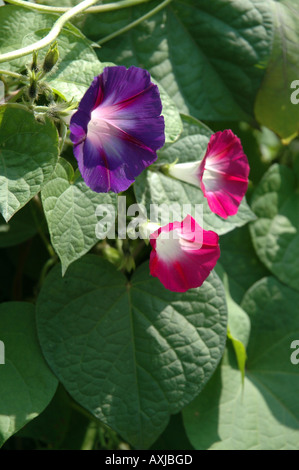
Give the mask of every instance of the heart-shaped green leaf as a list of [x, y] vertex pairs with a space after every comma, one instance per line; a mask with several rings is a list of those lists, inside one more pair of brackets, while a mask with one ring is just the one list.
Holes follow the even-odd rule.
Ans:
[[81, 177], [75, 178], [72, 166], [65, 160], [60, 158], [51, 179], [44, 187], [41, 194], [44, 209], [49, 229], [52, 244], [60, 258], [62, 263], [62, 273], [64, 274], [71, 263], [85, 254], [99, 241], [96, 235], [96, 226], [98, 221], [96, 215], [96, 210], [99, 205], [112, 205], [116, 212], [117, 199], [116, 194], [112, 193], [105, 194], [97, 193], [88, 188]]
[[298, 312], [299, 294], [273, 278], [264, 278], [253, 286], [245, 296], [242, 307], [248, 314], [251, 320], [251, 334], [247, 352], [248, 356], [244, 385], [242, 386], [233, 355], [229, 353], [202, 393], [183, 411], [185, 427], [190, 441], [196, 449], [257, 450], [297, 450], [299, 440], [299, 382], [298, 363], [292, 360], [292, 355], [299, 355], [292, 347], [292, 343], [298, 340], [299, 334]]
[[266, 3], [272, 8], [275, 27], [273, 44], [270, 61], [267, 68], [266, 74], [256, 99], [255, 106], [255, 114], [258, 121], [263, 125], [271, 129], [287, 142], [299, 134], [299, 106], [296, 98], [297, 94], [294, 85], [298, 79], [298, 53], [299, 31], [299, 20], [296, 1], [292, 0], [282, 0], [276, 1], [270, 0]]
[[225, 342], [227, 315], [223, 287], [218, 277], [212, 273], [202, 286], [182, 294], [167, 291], [157, 279], [150, 278], [148, 265], [139, 268], [130, 282], [107, 261], [89, 254], [72, 265], [63, 279], [59, 275], [59, 268], [51, 271], [44, 284], [38, 299], [37, 312], [38, 333], [43, 352], [50, 366], [73, 398], [95, 415], [118, 432], [133, 445], [139, 448], [146, 448], [156, 439], [166, 426], [171, 413], [176, 413], [196, 396], [206, 383], [220, 360]]
[[54, 395], [58, 382], [47, 365], [42, 355], [36, 334], [35, 316], [34, 305], [23, 302], [11, 302], [0, 304], [0, 338], [4, 346], [4, 365], [2, 359], [2, 343], [0, 347], [0, 394], [1, 398], [0, 407], [0, 446], [11, 436], [28, 422], [40, 414], [49, 403]]
[[50, 177], [55, 167], [58, 157], [58, 134], [55, 126], [50, 120], [46, 119], [45, 122], [39, 122], [35, 120], [34, 115], [23, 107], [13, 104], [0, 106], [0, 210], [6, 222], [35, 195], [40, 191], [42, 186]]
[[[163, 9], [124, 34], [114, 39], [104, 43], [98, 54], [101, 60], [109, 60], [122, 65], [137, 65], [147, 68], [156, 80], [160, 82], [174, 100], [181, 112], [206, 120], [243, 119], [253, 114], [253, 102], [264, 75], [266, 65], [271, 53], [274, 24], [272, 9], [268, 2], [257, 0], [173, 0]], [[158, 0], [146, 4], [103, 14], [86, 16], [83, 32], [93, 40], [99, 40], [146, 14], [162, 1]]]
[[276, 275], [279, 279], [295, 289], [299, 290], [299, 266], [298, 262], [299, 254], [299, 195], [296, 191], [296, 181], [293, 172], [285, 166], [274, 164], [264, 176], [253, 196], [252, 201], [252, 208], [258, 217], [256, 221], [251, 224], [250, 228], [254, 247], [258, 256], [271, 272]]

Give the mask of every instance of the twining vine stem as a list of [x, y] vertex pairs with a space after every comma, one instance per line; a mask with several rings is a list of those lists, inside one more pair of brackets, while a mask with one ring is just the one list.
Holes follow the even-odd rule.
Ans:
[[0, 63], [3, 62], [12, 60], [32, 53], [47, 46], [53, 42], [59, 34], [65, 23], [69, 21], [69, 20], [97, 2], [99, 0], [85, 0], [69, 10], [62, 15], [54, 24], [50, 32], [43, 38], [35, 43], [20, 49], [0, 55]]
[[164, 1], [151, 10], [149, 12], [130, 23], [124, 27], [106, 36], [97, 42], [97, 44], [101, 45], [110, 40], [128, 31], [136, 26], [143, 21], [147, 20], [149, 18], [160, 11], [162, 9], [168, 5], [172, 0], [164, 0]]
[[[65, 12], [54, 24], [50, 32], [43, 38], [35, 43], [20, 49], [0, 55], [0, 63], [18, 58], [32, 53], [49, 45], [56, 39], [66, 22], [78, 14], [83, 12], [88, 13], [108, 11], [132, 6], [150, 1], [151, 0], [122, 0], [118, 2], [92, 7], [99, 0], [85, 0], [76, 6], [72, 8], [48, 7], [44, 5], [34, 4], [20, 0], [7, 0], [8, 3], [25, 7], [31, 9], [40, 10], [44, 12], [53, 12], [58, 13]], [[171, 2], [173, 0], [165, 0], [144, 15], [120, 29], [101, 39], [98, 43], [100, 45], [128, 31], [136, 26], [143, 21], [157, 13]], [[20, 75], [9, 72], [4, 70], [0, 70], [0, 74], [7, 74], [15, 77], [20, 79]]]
[[[83, 13], [97, 13], [111, 11], [133, 6], [151, 1], [152, 0], [120, 0], [119, 2], [115, 2], [102, 5], [94, 6], [87, 8]], [[54, 7], [40, 4], [36, 4], [22, 0], [6, 0], [7, 3], [23, 7], [29, 9], [34, 10], [41, 11], [45, 13], [64, 13], [70, 10], [70, 7]]]

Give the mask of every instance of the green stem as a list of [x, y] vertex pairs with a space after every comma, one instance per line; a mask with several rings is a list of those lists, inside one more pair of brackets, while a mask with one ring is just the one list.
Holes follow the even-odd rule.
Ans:
[[28, 107], [28, 106], [25, 105], [20, 103], [16, 103], [12, 102], [13, 103], [9, 103], [11, 109], [12, 108], [21, 109], [25, 111], [30, 111]]
[[92, 450], [94, 449], [98, 434], [98, 427], [99, 427], [96, 423], [92, 422], [90, 422], [87, 428], [82, 445], [80, 449], [81, 450]]
[[102, 424], [99, 419], [95, 417], [95, 416], [85, 409], [79, 405], [74, 401], [71, 399], [70, 405], [73, 409], [81, 414], [91, 421], [95, 423], [99, 426], [101, 424]]
[[[51, 244], [44, 233], [42, 228], [42, 224], [40, 223], [38, 219], [33, 205], [30, 205], [31, 212], [38, 232], [51, 258], [55, 258], [56, 260], [56, 254]], [[38, 207], [38, 209], [42, 211], [42, 206], [38, 196], [34, 196], [32, 200], [34, 204]]]
[[39, 225], [38, 229], [38, 232], [40, 236], [43, 241], [46, 248], [48, 252], [51, 257], [51, 258], [55, 258], [56, 256], [55, 252], [52, 247], [52, 246], [49, 242], [43, 231], [41, 227]]
[[49, 107], [47, 106], [35, 106], [34, 109], [35, 112], [45, 112], [45, 113], [49, 111]]
[[[90, 7], [83, 12], [85, 13], [97, 13], [116, 10], [137, 5], [147, 2], [151, 0], [121, 0], [121, 1], [98, 6]], [[21, 0], [6, 0], [6, 2], [14, 5], [21, 6], [28, 9], [41, 11], [47, 13], [65, 13], [71, 9], [67, 7], [53, 7], [45, 5], [39, 4], [35, 4]]]
[[0, 75], [6, 75], [10, 76], [14, 78], [21, 79], [26, 79], [27, 77], [21, 74], [13, 72], [6, 70], [4, 70], [0, 69]]
[[52, 28], [48, 34], [43, 38], [35, 43], [20, 49], [0, 55], [0, 63], [3, 62], [8, 61], [30, 54], [47, 46], [53, 42], [56, 39], [64, 25], [66, 23], [72, 18], [80, 13], [86, 9], [90, 6], [96, 3], [99, 0], [85, 0], [79, 4], [66, 12], [55, 22]]
[[56, 256], [55, 258], [52, 258], [48, 259], [44, 266], [43, 266], [38, 283], [37, 290], [39, 292], [47, 275], [50, 268], [56, 264], [57, 260]]
[[146, 20], [158, 12], [169, 4], [172, 0], [164, 0], [163, 2], [153, 9], [151, 10], [147, 13], [136, 20], [130, 23], [124, 27], [106, 36], [102, 39], [96, 42], [100, 45], [101, 45], [118, 36], [128, 31], [136, 26], [140, 23]]
[[60, 138], [61, 138], [59, 146], [60, 156], [61, 154], [64, 146], [67, 133], [67, 127], [65, 123], [61, 120], [60, 121], [60, 134], [61, 134]]

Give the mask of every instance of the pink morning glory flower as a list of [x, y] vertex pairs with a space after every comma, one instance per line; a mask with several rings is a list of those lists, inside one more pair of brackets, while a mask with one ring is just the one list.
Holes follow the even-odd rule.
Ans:
[[79, 169], [86, 184], [93, 190], [97, 192], [105, 192], [112, 191], [118, 193], [127, 189], [134, 181], [137, 176], [157, 159], [156, 151], [163, 146], [165, 141], [164, 128], [164, 119], [161, 115], [162, 106], [158, 87], [151, 82], [150, 74], [145, 70], [133, 66], [128, 69], [122, 66], [105, 67], [103, 73], [96, 77], [80, 102], [77, 112], [73, 114], [70, 123], [71, 139], [74, 145], [74, 154], [78, 162]]
[[150, 272], [152, 276], [157, 277], [166, 288], [175, 292], [184, 292], [191, 288], [195, 288], [201, 286], [212, 270], [215, 266], [220, 255], [219, 238], [215, 232], [203, 230], [195, 220], [189, 215], [181, 222], [173, 222], [160, 228], [150, 235], [150, 243], [152, 247], [150, 258]]
[[202, 161], [197, 162], [177, 164], [170, 167], [168, 172], [171, 176], [194, 185], [198, 186], [202, 189], [203, 193], [206, 198], [211, 211], [224, 218], [236, 214], [240, 204], [247, 190], [248, 184], [248, 177], [250, 169], [246, 155], [244, 153], [240, 140], [231, 130], [226, 130], [217, 132], [211, 136], [206, 153]]

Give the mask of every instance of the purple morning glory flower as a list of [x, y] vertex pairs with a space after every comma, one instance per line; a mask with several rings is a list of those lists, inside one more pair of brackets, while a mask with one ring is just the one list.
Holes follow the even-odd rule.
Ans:
[[118, 193], [127, 189], [134, 181], [137, 176], [157, 159], [156, 151], [162, 147], [165, 141], [164, 128], [164, 119], [161, 115], [162, 106], [158, 87], [151, 82], [150, 74], [145, 70], [133, 66], [127, 69], [123, 66], [105, 67], [103, 73], [96, 77], [80, 102], [78, 110], [73, 115], [70, 122], [71, 139], [74, 145], [74, 154], [78, 162], [79, 169], [86, 184], [93, 190], [97, 192], [105, 192], [112, 191]]

